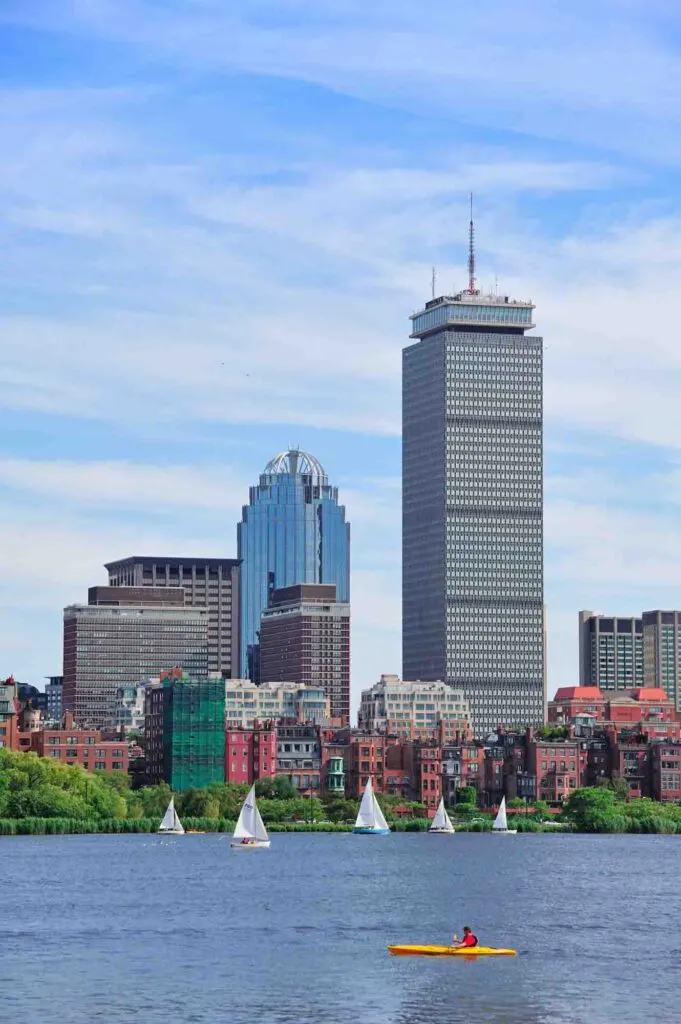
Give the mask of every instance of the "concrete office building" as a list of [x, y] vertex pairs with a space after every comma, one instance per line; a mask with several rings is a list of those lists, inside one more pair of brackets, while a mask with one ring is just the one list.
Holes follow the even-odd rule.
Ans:
[[579, 612], [579, 647], [580, 669], [579, 686], [584, 687], [596, 687], [606, 691], [637, 688], [644, 685], [643, 654], [643, 623], [641, 617], [628, 617], [606, 616], [585, 610]]
[[195, 675], [206, 675], [208, 655], [208, 610], [204, 608], [133, 606], [120, 607], [72, 605], [64, 609], [64, 662], [63, 709], [73, 713], [79, 726], [102, 727], [109, 724], [115, 714], [116, 697], [119, 688], [139, 684], [172, 667], [184, 668]]
[[63, 688], [63, 676], [47, 676], [47, 682], [45, 686], [47, 719], [52, 722], [61, 722], [62, 716]]
[[545, 687], [543, 609], [543, 475], [542, 338], [525, 334], [533, 328], [533, 303], [480, 293], [476, 286], [471, 224], [469, 288], [456, 294], [435, 297], [411, 317], [414, 343], [403, 351], [403, 674], [407, 679], [444, 680], [468, 697], [476, 736], [483, 736], [500, 723], [540, 724], [545, 716]]
[[[239, 560], [224, 558], [182, 558], [134, 556], [106, 564], [109, 575], [110, 595], [102, 594], [97, 603], [104, 603], [105, 597], [120, 604], [125, 598], [125, 594], [115, 594], [114, 589], [145, 588], [139, 604], [166, 603], [158, 590], [173, 591], [168, 601], [190, 607], [206, 608], [208, 612], [208, 668], [211, 673], [219, 671], [225, 678], [238, 677], [239, 651]], [[153, 590], [155, 595], [147, 600], [146, 594]], [[102, 592], [108, 588], [92, 588]]]
[[663, 689], [675, 705], [677, 711], [681, 711], [681, 612], [677, 610], [653, 610], [642, 613], [643, 637], [643, 661], [644, 687]]
[[272, 594], [269, 607], [262, 613], [260, 635], [260, 681], [292, 680], [301, 686], [322, 688], [330, 702], [330, 714], [345, 726], [350, 720], [350, 604], [336, 601], [336, 586], [332, 584], [300, 584], [276, 590]]

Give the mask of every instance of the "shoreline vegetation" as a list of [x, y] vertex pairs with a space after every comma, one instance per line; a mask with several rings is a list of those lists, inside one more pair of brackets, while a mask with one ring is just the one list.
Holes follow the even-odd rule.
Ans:
[[[100, 772], [88, 773], [81, 767], [63, 765], [37, 755], [0, 750], [0, 836], [133, 833], [155, 834], [172, 794], [167, 783], [132, 791], [127, 775]], [[644, 798], [629, 800], [626, 781], [620, 779], [608, 785], [574, 790], [559, 814], [553, 814], [540, 800], [525, 813], [522, 800], [509, 801], [511, 825], [521, 833], [634, 833], [681, 834], [681, 807]], [[305, 832], [331, 833], [352, 831], [359, 801], [332, 796], [308, 798], [298, 796], [289, 779], [281, 776], [256, 783], [259, 808], [270, 833]], [[232, 834], [248, 785], [214, 783], [203, 789], [191, 789], [175, 794], [175, 807], [187, 831]], [[393, 832], [425, 832], [430, 824], [422, 804], [379, 794], [378, 800]], [[491, 830], [494, 812], [476, 807], [476, 791], [470, 786], [457, 791], [457, 803], [448, 809], [457, 832], [485, 832]]]

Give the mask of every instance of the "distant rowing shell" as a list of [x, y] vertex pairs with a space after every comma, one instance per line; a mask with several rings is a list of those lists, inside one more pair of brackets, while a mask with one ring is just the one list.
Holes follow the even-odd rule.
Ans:
[[474, 947], [458, 947], [427, 945], [389, 945], [387, 950], [394, 956], [418, 955], [423, 956], [517, 956], [516, 950], [478, 946]]

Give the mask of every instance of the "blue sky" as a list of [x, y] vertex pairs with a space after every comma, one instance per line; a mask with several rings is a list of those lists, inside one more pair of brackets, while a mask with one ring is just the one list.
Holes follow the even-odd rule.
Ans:
[[549, 634], [549, 690], [576, 681], [576, 612], [583, 607], [618, 613], [681, 604], [681, 407], [681, 345], [677, 313], [681, 260], [681, 73], [681, 19], [673, 2], [609, 0], [469, 4], [240, 0], [5, 0], [0, 7], [0, 394], [5, 426], [0, 447], [0, 671], [34, 683], [61, 669], [61, 608], [105, 579], [102, 562], [134, 553], [235, 554], [235, 524], [249, 487], [273, 453], [296, 443], [317, 455], [341, 489], [353, 530], [353, 686], [356, 693], [384, 672], [400, 671], [400, 368], [410, 312], [428, 297], [433, 264], [442, 290], [465, 283], [467, 192], [476, 191], [479, 280], [536, 302], [538, 330], [546, 339], [546, 587]]

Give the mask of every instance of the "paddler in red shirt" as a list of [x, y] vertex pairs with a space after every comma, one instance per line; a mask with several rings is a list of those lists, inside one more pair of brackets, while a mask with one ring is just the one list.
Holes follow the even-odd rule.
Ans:
[[463, 931], [463, 937], [461, 941], [456, 934], [453, 936], [452, 945], [456, 945], [459, 947], [474, 947], [478, 945], [478, 938], [473, 934], [472, 929], [468, 926], [464, 926]]

